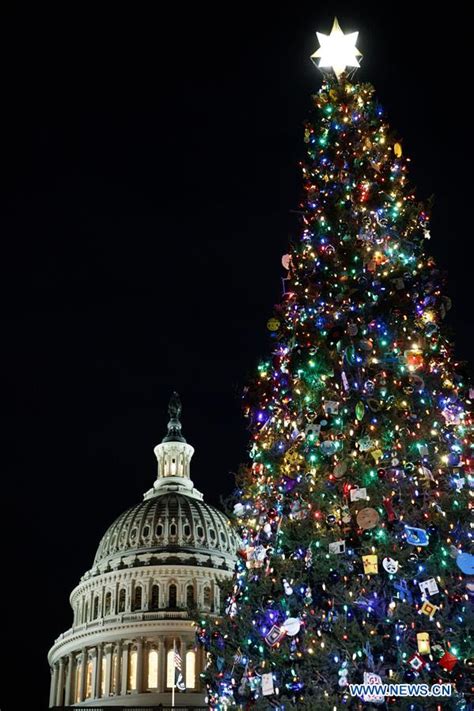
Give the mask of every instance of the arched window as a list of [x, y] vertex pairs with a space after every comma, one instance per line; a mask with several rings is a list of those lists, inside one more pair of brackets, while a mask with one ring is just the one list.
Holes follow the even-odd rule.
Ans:
[[101, 661], [101, 665], [100, 674], [101, 674], [100, 681], [100, 694], [103, 698], [106, 694], [105, 686], [106, 680], [106, 671], [107, 659], [105, 655], [104, 654]]
[[105, 600], [104, 612], [104, 616], [110, 615], [111, 611], [111, 600], [112, 596], [110, 591], [106, 593]]
[[195, 652], [193, 650], [189, 650], [186, 654], [186, 660], [185, 677], [186, 689], [195, 689], [196, 681], [196, 672], [195, 668], [196, 658]]
[[128, 691], [136, 691], [137, 685], [137, 650], [133, 648], [129, 655], [128, 676]]
[[140, 586], [136, 586], [134, 592], [134, 600], [133, 609], [136, 610], [140, 610], [142, 607], [142, 587]]
[[197, 535], [199, 538], [203, 538], [204, 536], [204, 531], [202, 527], [200, 526], [198, 526], [197, 529]]
[[84, 615], [83, 622], [88, 622], [89, 610], [88, 602], [86, 601], [84, 609]]
[[189, 524], [185, 524], [183, 530], [184, 536], [186, 537], [190, 537], [191, 535], [191, 528]]
[[117, 670], [118, 660], [118, 653], [117, 648], [114, 649], [112, 657], [111, 672], [111, 691], [115, 691], [116, 686], [117, 682], [117, 676], [118, 668]]
[[150, 649], [148, 655], [148, 689], [156, 689], [158, 686], [158, 651], [155, 649]]
[[121, 612], [125, 612], [126, 598], [126, 589], [122, 588], [119, 593], [118, 610], [119, 614]]
[[176, 608], [177, 606], [177, 588], [175, 584], [174, 583], [169, 586], [169, 602], [168, 607], [171, 608]]
[[94, 599], [93, 604], [93, 618], [94, 620], [97, 619], [98, 615], [99, 605], [99, 598], [97, 595]]
[[87, 663], [86, 676], [86, 691], [85, 698], [92, 698], [92, 683], [93, 667], [93, 663], [90, 658]]
[[159, 608], [159, 586], [155, 584], [152, 586], [151, 597], [151, 610], [158, 610]]
[[203, 597], [204, 607], [210, 610], [212, 601], [211, 592], [211, 588], [209, 587], [205, 587], [204, 590]]
[[163, 533], [163, 526], [162, 524], [158, 524], [156, 528], [156, 533], [157, 537], [161, 537]]
[[172, 536], [176, 536], [177, 534], [177, 527], [175, 523], [172, 523], [170, 526], [170, 535]]
[[149, 535], [149, 530], [150, 532], [149, 526], [145, 526], [143, 529], [142, 534], [144, 538], [147, 538]]
[[187, 607], [191, 608], [192, 607], [194, 606], [194, 586], [191, 584], [187, 586], [186, 591], [186, 597]]

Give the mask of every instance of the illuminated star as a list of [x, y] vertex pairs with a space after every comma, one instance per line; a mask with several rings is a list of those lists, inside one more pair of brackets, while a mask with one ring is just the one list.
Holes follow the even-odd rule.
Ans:
[[[342, 31], [337, 19], [335, 18], [330, 35], [326, 35], [316, 32], [320, 47], [311, 57], [312, 61], [320, 68], [332, 68], [338, 79], [347, 67], [360, 67], [358, 58], [363, 56], [356, 47], [358, 32], [355, 32], [345, 35]], [[319, 63], [315, 62], [319, 59]]]

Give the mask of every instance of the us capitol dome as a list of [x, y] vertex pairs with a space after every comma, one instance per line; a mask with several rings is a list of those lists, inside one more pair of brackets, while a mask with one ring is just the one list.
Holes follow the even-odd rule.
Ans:
[[193, 609], [216, 615], [220, 608], [219, 583], [232, 576], [236, 560], [237, 537], [224, 514], [206, 503], [190, 478], [190, 463], [194, 450], [181, 433], [181, 404], [175, 392], [170, 400], [168, 433], [154, 449], [158, 462], [158, 474], [152, 488], [144, 494], [144, 500], [122, 513], [106, 531], [100, 543], [91, 569], [85, 573], [69, 597], [74, 616], [72, 627], [58, 637], [48, 655], [51, 672], [50, 708], [68, 706], [83, 708], [89, 707], [170, 705], [178, 667], [182, 667], [180, 685], [185, 691], [176, 691], [176, 705], [199, 706], [204, 705], [204, 691], [200, 683], [200, 675], [205, 663], [203, 650], [196, 646], [194, 625], [192, 619]]

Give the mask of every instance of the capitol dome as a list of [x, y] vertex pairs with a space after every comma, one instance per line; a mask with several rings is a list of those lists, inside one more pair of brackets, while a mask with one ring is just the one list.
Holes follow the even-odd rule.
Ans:
[[[177, 687], [181, 690], [175, 701], [190, 708], [203, 706], [204, 694], [199, 675], [205, 664], [203, 650], [196, 646], [193, 616], [195, 610], [217, 615], [220, 608], [220, 583], [232, 576], [236, 561], [237, 537], [224, 514], [206, 503], [190, 478], [190, 463], [194, 450], [181, 433], [179, 397], [174, 393], [169, 406], [170, 418], [167, 435], [154, 449], [158, 462], [158, 472], [153, 487], [144, 494], [144, 500], [126, 510], [105, 530], [92, 565], [69, 596], [74, 615], [73, 625], [56, 640], [48, 655], [51, 671], [50, 708], [74, 707], [78, 708], [119, 706], [136, 707], [158, 704], [169, 705]], [[179, 661], [181, 680], [177, 686], [177, 657]]]
[[100, 543], [94, 562], [93, 570], [102, 571], [113, 565], [115, 561], [132, 555], [141, 560], [152, 561], [157, 564], [168, 561], [174, 557], [196, 564], [200, 561], [209, 560], [211, 567], [233, 570], [236, 538], [225, 516], [218, 510], [199, 499], [173, 491], [168, 491], [169, 484], [165, 490], [130, 508], [118, 517], [105, 534]]

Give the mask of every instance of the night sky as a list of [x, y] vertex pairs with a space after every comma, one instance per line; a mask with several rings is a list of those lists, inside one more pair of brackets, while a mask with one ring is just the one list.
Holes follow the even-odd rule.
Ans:
[[[301, 186], [298, 161], [304, 154], [302, 123], [310, 108], [310, 94], [320, 87], [320, 76], [308, 57], [318, 47], [314, 31], [329, 32], [335, 13], [345, 31], [358, 30], [363, 59], [359, 80], [372, 82], [413, 163], [411, 177], [421, 199], [436, 194], [430, 250], [449, 275], [449, 293], [455, 305], [449, 317], [461, 359], [470, 359], [472, 283], [471, 238], [473, 135], [471, 67], [469, 61], [470, 32], [460, 3], [414, 16], [411, 3], [365, 3], [360, 11], [342, 3], [292, 2], [279, 10], [276, 3], [195, 4], [193, 9], [180, 4], [131, 3], [127, 6], [44, 5], [7, 11], [1, 20], [2, 192], [2, 380], [7, 419], [3, 480], [4, 649], [8, 649], [7, 676], [21, 666], [32, 709], [47, 707], [49, 676], [46, 654], [54, 639], [72, 623], [68, 594], [90, 566], [104, 529], [125, 509], [140, 500], [155, 478], [154, 447], [165, 434], [167, 401], [173, 388], [182, 395], [184, 435], [196, 449], [192, 468], [194, 483], [214, 505], [232, 492], [233, 474], [245, 456], [247, 434], [239, 400], [243, 385], [271, 344], [265, 324], [281, 294], [281, 257], [298, 228], [295, 216]], [[27, 706], [14, 703], [13, 684], [0, 686], [1, 711]]]

